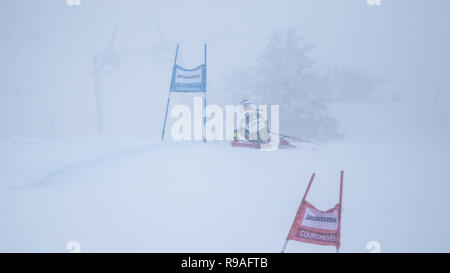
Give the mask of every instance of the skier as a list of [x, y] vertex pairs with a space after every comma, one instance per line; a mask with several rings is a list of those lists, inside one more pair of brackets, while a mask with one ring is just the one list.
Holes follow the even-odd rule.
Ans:
[[240, 101], [241, 120], [237, 120], [238, 124], [237, 129], [234, 130], [234, 141], [230, 144], [235, 147], [247, 147], [260, 148], [261, 144], [265, 144], [271, 142], [271, 135], [276, 135], [279, 139], [279, 147], [285, 148], [296, 147], [287, 140], [290, 139], [296, 141], [317, 144], [308, 141], [269, 131], [268, 120], [264, 111], [259, 111], [258, 107], [247, 99], [244, 99]]
[[238, 126], [234, 133], [234, 140], [236, 141], [240, 140], [256, 144], [264, 143], [270, 141], [268, 130], [268, 121], [264, 114], [265, 113], [260, 112], [256, 105], [252, 103], [247, 99], [243, 99], [240, 103], [240, 110], [242, 114], [242, 119], [238, 122]]

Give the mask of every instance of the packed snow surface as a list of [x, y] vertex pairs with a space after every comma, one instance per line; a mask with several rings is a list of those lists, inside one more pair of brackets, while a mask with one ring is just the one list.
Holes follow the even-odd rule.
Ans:
[[[447, 251], [450, 240], [447, 232], [450, 226], [445, 211], [448, 206], [449, 155], [441, 145], [397, 145], [335, 143], [323, 145], [319, 148], [301, 145], [297, 148], [267, 152], [243, 148], [233, 148], [227, 143], [152, 143], [122, 139], [1, 139], [0, 146], [1, 212], [0, 251], [29, 252], [67, 252], [66, 245], [69, 241], [79, 241], [82, 252], [113, 251], [175, 252], [278, 252], [283, 244], [302, 196], [313, 170], [317, 175], [307, 199], [320, 209], [329, 209], [338, 202], [339, 170], [345, 170], [342, 225], [342, 251], [365, 252], [369, 241], [379, 241], [382, 251]], [[333, 247], [320, 247], [290, 241], [286, 252], [323, 251], [334, 251]]]

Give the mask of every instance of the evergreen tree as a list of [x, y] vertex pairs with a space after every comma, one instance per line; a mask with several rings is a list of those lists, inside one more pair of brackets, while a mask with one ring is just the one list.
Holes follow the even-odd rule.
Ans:
[[283, 32], [276, 31], [272, 34], [266, 47], [261, 53], [255, 65], [245, 70], [236, 71], [230, 78], [226, 89], [231, 92], [235, 99], [245, 97], [257, 104], [280, 104], [280, 131], [286, 134], [316, 141], [325, 141], [338, 138], [338, 122], [330, 115], [324, 92], [319, 82], [318, 74], [314, 66], [314, 62], [309, 55], [313, 47], [305, 44], [303, 39], [296, 30], [291, 28]]

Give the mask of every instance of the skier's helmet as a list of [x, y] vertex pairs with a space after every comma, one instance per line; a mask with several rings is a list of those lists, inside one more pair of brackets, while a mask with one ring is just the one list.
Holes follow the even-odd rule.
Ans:
[[244, 100], [241, 100], [240, 104], [243, 108], [247, 108], [245, 107], [252, 104], [248, 99], [243, 99]]

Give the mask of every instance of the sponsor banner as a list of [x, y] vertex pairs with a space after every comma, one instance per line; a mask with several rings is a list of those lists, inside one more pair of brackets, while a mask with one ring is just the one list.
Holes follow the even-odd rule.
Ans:
[[302, 238], [302, 239], [311, 241], [313, 243], [319, 242], [330, 243], [333, 245], [337, 243], [337, 233], [321, 233], [304, 229], [300, 227], [297, 231], [297, 237]]
[[302, 221], [302, 226], [326, 230], [338, 230], [338, 210], [333, 208], [332, 212], [324, 212], [308, 207], [306, 207], [305, 215]]
[[174, 68], [171, 85], [170, 92], [206, 92], [206, 65], [201, 65], [193, 69], [186, 69], [180, 66], [176, 65]]
[[296, 216], [288, 238], [290, 240], [294, 240], [309, 243], [323, 245], [330, 245], [339, 247], [340, 243], [340, 230], [339, 221], [340, 205], [338, 204], [333, 208], [326, 211], [320, 211], [307, 201], [303, 201], [298, 211]]

